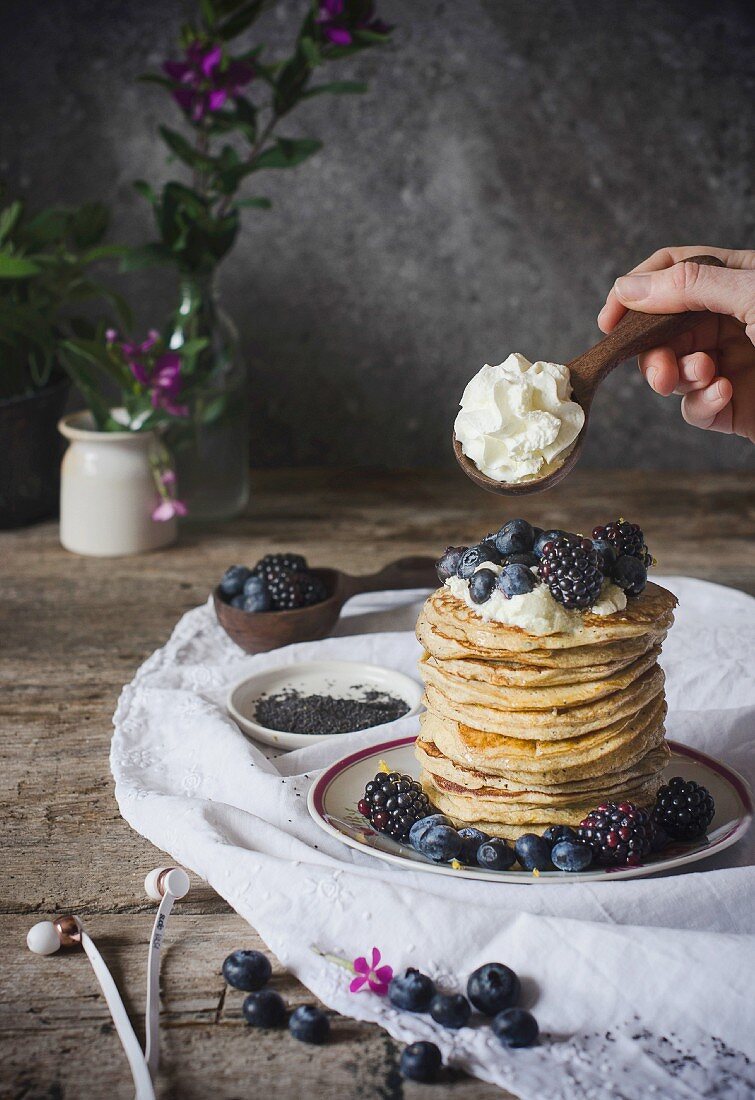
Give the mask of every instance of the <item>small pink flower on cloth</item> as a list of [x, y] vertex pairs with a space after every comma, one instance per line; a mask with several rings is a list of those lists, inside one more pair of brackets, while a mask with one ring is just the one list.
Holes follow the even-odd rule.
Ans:
[[352, 993], [356, 993], [367, 985], [371, 991], [380, 996], [385, 996], [388, 991], [388, 986], [393, 976], [393, 969], [388, 965], [380, 966], [381, 954], [377, 947], [373, 947], [371, 963], [364, 957], [359, 957], [354, 960], [353, 967], [356, 976], [351, 982], [349, 988]]

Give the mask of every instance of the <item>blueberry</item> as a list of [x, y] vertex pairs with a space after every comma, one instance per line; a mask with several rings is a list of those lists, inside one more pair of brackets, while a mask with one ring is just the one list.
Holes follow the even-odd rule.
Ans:
[[538, 579], [526, 565], [520, 564], [513, 564], [504, 567], [497, 579], [497, 588], [508, 598], [529, 593], [540, 583]]
[[238, 608], [242, 610], [244, 609], [245, 599], [246, 599], [243, 594], [241, 594], [231, 598], [229, 602], [231, 606]]
[[287, 1014], [286, 1007], [280, 995], [274, 991], [267, 988], [257, 992], [250, 993], [245, 999], [242, 1007], [243, 1015], [250, 1026], [267, 1029], [280, 1027], [285, 1024]]
[[539, 1029], [537, 1022], [530, 1012], [520, 1008], [513, 1007], [505, 1010], [496, 1015], [491, 1024], [491, 1029], [503, 1045], [509, 1047], [523, 1047], [530, 1046], [537, 1040]]
[[459, 857], [461, 861], [469, 865], [476, 865], [477, 850], [482, 843], [489, 839], [487, 834], [473, 827], [465, 827], [457, 831], [458, 835], [462, 841], [462, 849]]
[[492, 838], [480, 844], [476, 854], [476, 861], [479, 866], [487, 870], [507, 870], [512, 866], [516, 859], [515, 851], [503, 840], [498, 838]]
[[289, 1031], [294, 1038], [303, 1042], [320, 1045], [326, 1042], [330, 1033], [330, 1024], [326, 1015], [318, 1007], [311, 1005], [303, 1005], [296, 1008], [289, 1018]]
[[535, 536], [532, 526], [525, 519], [514, 519], [503, 525], [494, 537], [495, 546], [501, 555], [505, 555], [532, 550]]
[[501, 556], [492, 545], [482, 542], [467, 549], [461, 557], [456, 574], [464, 579], [469, 579], [477, 567], [485, 562], [492, 562], [500, 565]]
[[612, 570], [612, 580], [629, 596], [639, 595], [645, 587], [647, 582], [647, 567], [635, 557], [627, 555], [621, 555], [616, 561]]
[[550, 846], [544, 838], [531, 833], [527, 833], [520, 836], [515, 843], [515, 850], [518, 861], [523, 868], [530, 871], [537, 869], [541, 871], [547, 869], [551, 866], [550, 853]]
[[443, 583], [452, 576], [456, 574], [461, 557], [469, 547], [463, 546], [457, 547], [449, 546], [435, 564], [437, 574], [441, 583]]
[[407, 1046], [402, 1053], [400, 1060], [400, 1071], [402, 1076], [411, 1080], [428, 1083], [436, 1079], [442, 1063], [440, 1050], [435, 1044], [425, 1041], [418, 1041]]
[[568, 826], [564, 825], [554, 825], [547, 828], [544, 832], [543, 837], [549, 844], [553, 845], [562, 840], [575, 840], [577, 836], [575, 830]]
[[428, 829], [433, 825], [440, 824], [451, 826], [450, 820], [444, 814], [432, 814], [420, 819], [411, 826], [409, 833], [409, 842], [412, 847], [419, 851], [420, 840]]
[[433, 998], [430, 1005], [429, 1013], [433, 1020], [442, 1026], [452, 1029], [456, 1029], [466, 1026], [471, 1016], [471, 1007], [467, 999], [462, 994], [446, 994], [438, 993]]
[[599, 563], [602, 571], [605, 576], [610, 576], [614, 565], [617, 559], [616, 551], [612, 543], [605, 539], [598, 539], [592, 538], [593, 545], [598, 554]]
[[264, 578], [259, 575], [252, 575], [246, 580], [243, 590], [244, 601], [243, 606], [245, 611], [260, 612], [271, 610], [272, 601], [269, 589]]
[[483, 568], [474, 573], [469, 583], [469, 590], [470, 596], [474, 603], [481, 604], [486, 602], [489, 598], [495, 586], [496, 580], [496, 575], [491, 569]]
[[486, 1015], [493, 1016], [515, 1004], [520, 994], [520, 981], [515, 972], [503, 964], [497, 963], [488, 963], [475, 970], [468, 979], [467, 990], [468, 998], [475, 1007]]
[[224, 960], [222, 968], [223, 976], [228, 984], [238, 989], [246, 991], [257, 991], [267, 984], [272, 974], [272, 969], [269, 959], [262, 953], [255, 950], [236, 950]]
[[418, 851], [426, 857], [435, 862], [447, 862], [460, 855], [462, 847], [462, 841], [457, 832], [452, 826], [441, 824], [432, 824], [424, 833], [418, 841]]
[[246, 567], [238, 565], [235, 565], [228, 568], [220, 581], [219, 586], [221, 593], [228, 599], [241, 593], [245, 583], [251, 574], [251, 570]]
[[579, 872], [587, 869], [592, 862], [592, 851], [590, 846], [579, 841], [566, 839], [557, 842], [553, 847], [551, 853], [551, 861], [559, 870], [570, 872]]
[[505, 566], [518, 564], [533, 567], [538, 566], [540, 560], [534, 552], [529, 551], [508, 555], [504, 558], [503, 565]]
[[559, 529], [551, 529], [540, 533], [534, 542], [533, 551], [540, 558], [544, 546], [547, 542], [554, 541], [558, 538], [564, 536], [566, 532]]
[[400, 1009], [412, 1012], [426, 1012], [435, 994], [435, 986], [431, 979], [414, 968], [408, 968], [403, 976], [394, 976], [389, 985], [388, 997], [392, 1005]]

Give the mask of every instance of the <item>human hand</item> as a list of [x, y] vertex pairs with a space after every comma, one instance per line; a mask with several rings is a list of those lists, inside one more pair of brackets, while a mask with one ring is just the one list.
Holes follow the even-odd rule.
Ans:
[[[755, 250], [732, 250], [699, 246], [662, 248], [623, 277], [618, 278], [598, 316], [598, 325], [605, 334], [611, 332], [628, 308], [644, 313], [674, 313], [689, 310], [708, 311], [697, 326], [662, 347], [657, 347], [639, 356], [639, 368], [654, 391], [663, 396], [683, 394], [681, 408], [684, 419], [693, 426], [743, 436], [755, 443]], [[688, 256], [711, 254], [725, 262], [725, 268], [683, 262]]]

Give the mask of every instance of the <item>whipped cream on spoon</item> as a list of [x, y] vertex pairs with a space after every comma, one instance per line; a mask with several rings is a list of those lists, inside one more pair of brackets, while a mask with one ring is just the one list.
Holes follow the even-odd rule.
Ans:
[[[621, 363], [653, 347], [663, 344], [698, 324], [705, 313], [645, 314], [629, 310], [611, 334], [565, 366], [544, 362], [531, 363], [516, 353], [496, 367], [486, 366], [467, 384], [453, 434], [454, 453], [463, 470], [478, 486], [497, 494], [512, 495], [544, 491], [563, 479], [578, 461], [584, 444], [592, 401], [600, 383]], [[712, 256], [690, 257], [692, 262], [723, 267], [722, 261]]]

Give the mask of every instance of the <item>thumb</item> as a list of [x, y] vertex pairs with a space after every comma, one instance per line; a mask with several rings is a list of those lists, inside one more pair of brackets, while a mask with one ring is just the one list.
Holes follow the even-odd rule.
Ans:
[[689, 310], [706, 310], [735, 317], [746, 325], [755, 323], [755, 271], [724, 268], [683, 261], [665, 269], [652, 272], [632, 273], [617, 279], [614, 289], [619, 300], [628, 308], [647, 313], [674, 313]]

